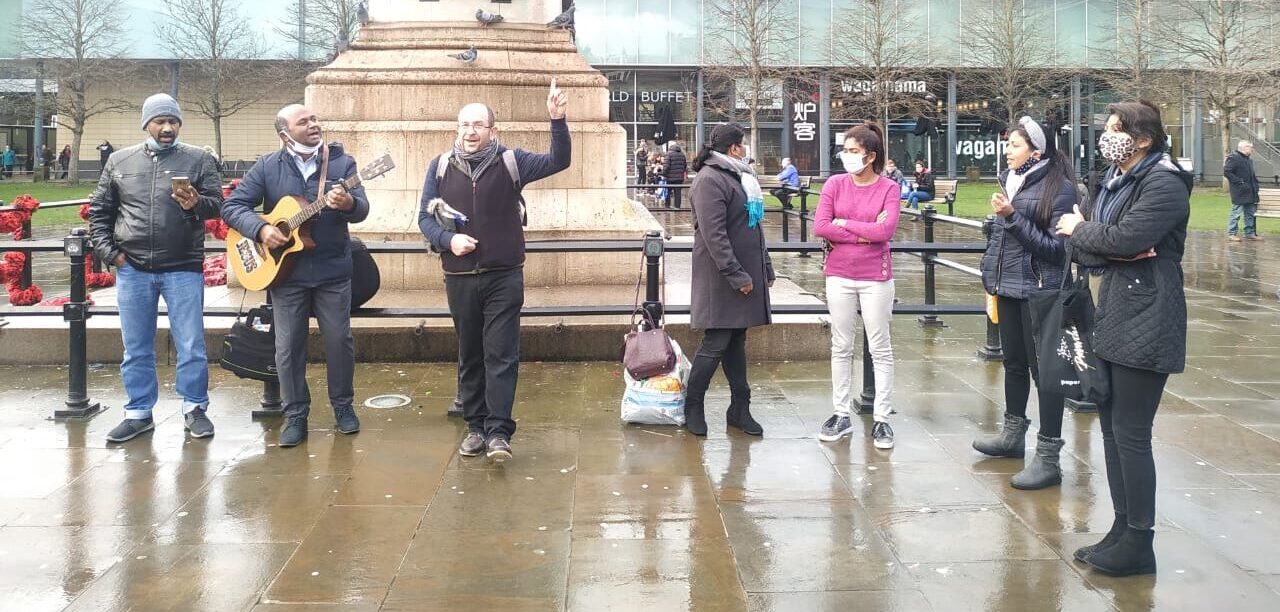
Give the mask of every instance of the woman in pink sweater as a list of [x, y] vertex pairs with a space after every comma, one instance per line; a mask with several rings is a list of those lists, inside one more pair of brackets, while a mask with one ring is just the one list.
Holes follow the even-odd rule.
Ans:
[[888, 449], [894, 446], [894, 433], [888, 422], [893, 389], [894, 367], [890, 330], [895, 291], [889, 245], [899, 220], [900, 187], [897, 183], [880, 175], [886, 159], [883, 131], [875, 122], [867, 122], [846, 131], [841, 160], [848, 174], [832, 176], [823, 186], [814, 224], [814, 233], [830, 242], [832, 248], [825, 261], [826, 292], [832, 332], [831, 363], [834, 413], [822, 426], [819, 437], [823, 441], [837, 441], [852, 432], [853, 362], [856, 344], [855, 323], [859, 309], [869, 342], [876, 383], [872, 437], [875, 448]]

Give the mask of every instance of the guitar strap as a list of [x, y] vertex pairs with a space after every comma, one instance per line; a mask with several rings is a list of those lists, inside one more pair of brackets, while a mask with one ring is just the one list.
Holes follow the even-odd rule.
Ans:
[[322, 200], [325, 194], [325, 185], [327, 181], [327, 172], [329, 161], [328, 145], [324, 144], [321, 148], [322, 161], [318, 181], [318, 193], [316, 201], [318, 202]]

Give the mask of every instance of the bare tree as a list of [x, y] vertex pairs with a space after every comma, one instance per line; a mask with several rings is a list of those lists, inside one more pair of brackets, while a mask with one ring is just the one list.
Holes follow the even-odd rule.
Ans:
[[1275, 3], [1237, 0], [1167, 0], [1167, 5], [1161, 9], [1166, 15], [1161, 22], [1165, 40], [1170, 51], [1182, 68], [1192, 72], [1194, 90], [1202, 97], [1218, 126], [1223, 158], [1231, 152], [1231, 126], [1250, 103], [1273, 96], [1277, 90], [1275, 74], [1280, 64], [1266, 11], [1276, 11]]
[[1034, 99], [1044, 94], [1049, 85], [1061, 82], [1070, 69], [1053, 68], [1055, 53], [1051, 37], [1042, 34], [1043, 24], [1053, 22], [1050, 18], [1024, 0], [988, 0], [973, 7], [967, 6], [961, 27], [960, 43], [966, 50], [966, 57], [975, 69], [967, 76], [973, 88], [997, 99], [997, 103], [978, 113], [1012, 126]]
[[86, 124], [97, 115], [130, 107], [127, 102], [107, 96], [89, 97], [89, 88], [96, 84], [113, 82], [113, 75], [120, 75], [120, 62], [110, 61], [120, 54], [123, 29], [118, 1], [114, 0], [36, 0], [24, 14], [20, 28], [21, 45], [25, 57], [39, 59], [58, 81], [59, 91], [52, 103], [57, 112], [57, 124], [71, 131], [73, 154], [68, 168], [71, 183], [78, 183], [78, 156]]
[[852, 0], [851, 4], [842, 10], [836, 21], [841, 24], [839, 43], [832, 45], [832, 64], [839, 68], [841, 76], [849, 76], [849, 93], [860, 94], [862, 103], [857, 103], [859, 96], [853, 96], [854, 104], [840, 107], [843, 117], [876, 117], [885, 128], [893, 117], [930, 112], [933, 106], [925, 97], [927, 92], [912, 90], [910, 86], [919, 81], [922, 58], [927, 56], [927, 40], [910, 31], [908, 26], [916, 17], [913, 3], [897, 0]]
[[359, 26], [357, 8], [362, 0], [298, 0], [301, 11], [289, 11], [281, 26], [276, 28], [277, 33], [298, 49], [297, 59], [304, 61], [332, 57], [345, 48], [348, 43], [354, 39]]
[[222, 121], [277, 91], [281, 65], [273, 62], [252, 61], [266, 54], [262, 38], [249, 21], [238, 13], [230, 0], [161, 0], [168, 16], [158, 28], [157, 34], [175, 57], [191, 61], [182, 62], [182, 69], [189, 77], [182, 80], [179, 98], [213, 123], [215, 141], [214, 150], [222, 157]]
[[[739, 109], [746, 110], [750, 135], [750, 145], [753, 152], [758, 151], [758, 118], [762, 111], [780, 108], [784, 93], [784, 79], [795, 78], [795, 71], [785, 68], [794, 64], [798, 48], [797, 16], [794, 3], [788, 4], [779, 0], [713, 0], [705, 5], [707, 29], [705, 35], [704, 73], [711, 80], [731, 84], [734, 92], [730, 109], [718, 109], [732, 116]], [[714, 105], [719, 98], [709, 97], [708, 102]]]
[[1167, 99], [1175, 89], [1174, 79], [1167, 71], [1167, 50], [1162, 42], [1168, 37], [1168, 32], [1162, 30], [1162, 14], [1169, 9], [1165, 6], [1159, 6], [1158, 0], [1117, 0], [1116, 8], [1117, 26], [1114, 33], [1093, 49], [1094, 53], [1107, 59], [1108, 65], [1097, 73], [1098, 78], [1112, 91], [1124, 99]]

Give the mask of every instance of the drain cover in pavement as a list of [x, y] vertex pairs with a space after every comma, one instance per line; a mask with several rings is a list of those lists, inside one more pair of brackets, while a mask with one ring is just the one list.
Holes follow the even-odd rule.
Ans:
[[412, 400], [408, 397], [403, 395], [391, 394], [381, 395], [369, 398], [365, 401], [364, 406], [368, 408], [385, 409], [402, 407], [408, 405]]

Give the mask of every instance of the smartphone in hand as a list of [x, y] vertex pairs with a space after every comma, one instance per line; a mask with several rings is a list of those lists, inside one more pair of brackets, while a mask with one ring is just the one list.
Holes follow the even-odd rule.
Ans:
[[191, 182], [189, 177], [181, 176], [176, 176], [171, 178], [171, 187], [173, 192], [176, 193], [181, 189], [191, 188]]

